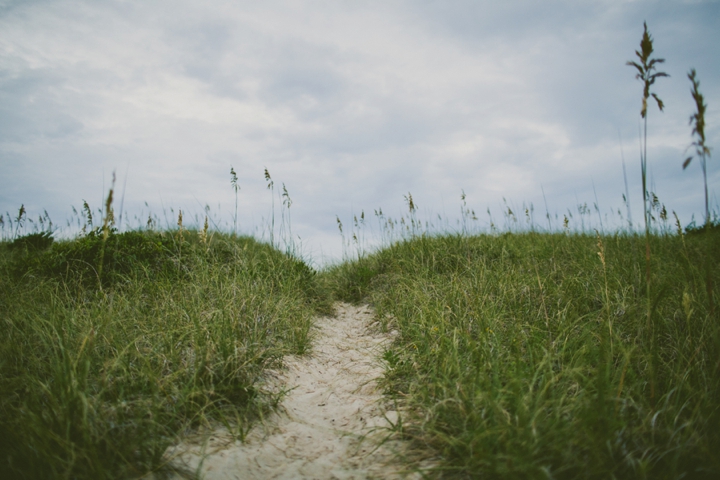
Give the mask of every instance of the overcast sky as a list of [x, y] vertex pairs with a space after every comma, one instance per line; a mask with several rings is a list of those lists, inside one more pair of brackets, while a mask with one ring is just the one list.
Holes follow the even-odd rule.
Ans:
[[[595, 199], [607, 223], [621, 224], [617, 209], [625, 215], [622, 157], [626, 163], [633, 220], [642, 220], [638, 133], [642, 86], [625, 62], [634, 59], [646, 20], [668, 78], [660, 78], [653, 89], [667, 104], [663, 114], [653, 105], [649, 110], [648, 153], [653, 192], [686, 223], [704, 215], [702, 173], [697, 160], [684, 172], [681, 165], [691, 139], [688, 118], [694, 111], [687, 71], [696, 68], [707, 103], [707, 144], [720, 149], [720, 1], [486, 1], [482, 0], [402, 1], [0, 1], [0, 213], [15, 215], [21, 204], [35, 217], [45, 209], [60, 228], [84, 199], [99, 209], [116, 170], [116, 213], [124, 191], [123, 215], [133, 226], [151, 210], [157, 216], [202, 214], [205, 204], [223, 228], [232, 228], [236, 194], [230, 184], [231, 165], [239, 176], [238, 221], [242, 232], [260, 234], [270, 214], [270, 195], [262, 172], [267, 168], [280, 191], [284, 183], [293, 202], [290, 210], [293, 234], [301, 237], [306, 255], [318, 262], [341, 254], [336, 214], [348, 225], [350, 217], [380, 209], [395, 217], [407, 210], [403, 197], [411, 192], [421, 218], [458, 218], [463, 190], [485, 229], [488, 225], [487, 207], [503, 226], [503, 197], [514, 210], [533, 204], [536, 223], [546, 225], [545, 202], [556, 227], [569, 208], [577, 217], [577, 205], [587, 203], [596, 221]], [[707, 162], [711, 203], [717, 212], [720, 175], [717, 157]]]

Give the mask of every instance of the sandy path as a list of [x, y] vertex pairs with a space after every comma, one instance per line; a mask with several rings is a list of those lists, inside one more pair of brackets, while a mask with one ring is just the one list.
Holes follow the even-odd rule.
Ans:
[[244, 443], [234, 441], [221, 431], [217, 431], [201, 445], [188, 443], [179, 446], [167, 453], [194, 471], [199, 471], [204, 479], [355, 479], [378, 478], [421, 478], [420, 473], [407, 473], [408, 463], [400, 461], [407, 447], [399, 440], [391, 440], [376, 448], [377, 442], [389, 434], [390, 422], [396, 422], [399, 414], [386, 404], [375, 383], [384, 373], [379, 358], [392, 335], [382, 335], [373, 323], [373, 314], [369, 307], [338, 304], [336, 318], [319, 318], [315, 326], [318, 330], [311, 356], [286, 358], [287, 369], [274, 374], [269, 384], [292, 388], [282, 402], [280, 411], [250, 433]]

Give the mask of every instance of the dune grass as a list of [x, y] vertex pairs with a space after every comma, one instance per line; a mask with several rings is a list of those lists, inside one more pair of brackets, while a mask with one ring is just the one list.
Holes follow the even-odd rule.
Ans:
[[279, 398], [256, 387], [265, 367], [276, 365], [286, 353], [300, 354], [308, 350], [312, 315], [331, 308], [314, 272], [306, 264], [252, 238], [181, 229], [174, 232], [134, 231], [120, 233], [98, 228], [73, 240], [53, 242], [48, 233], [37, 233], [0, 243], [0, 469], [2, 478], [134, 478], [150, 471], [163, 472], [163, 453], [183, 432], [210, 423], [224, 423], [241, 439], [253, 420], [275, 405]]
[[406, 403], [410, 417], [402, 424], [403, 433], [421, 446], [435, 450], [441, 459], [438, 474], [449, 477], [504, 478], [716, 478], [720, 473], [720, 320], [708, 304], [706, 265], [717, 286], [720, 275], [720, 235], [716, 229], [710, 235], [648, 235], [653, 253], [651, 271], [654, 288], [650, 323], [646, 313], [645, 239], [636, 234], [594, 235], [525, 232], [490, 235], [415, 236], [353, 261], [334, 266], [326, 275], [340, 299], [371, 302], [387, 327], [399, 330], [399, 337], [384, 356], [388, 366], [385, 385], [388, 394]]
[[631, 232], [606, 235], [521, 231], [490, 234], [426, 234], [417, 228], [379, 250], [316, 273], [303, 262], [247, 237], [193, 230], [117, 232], [99, 227], [73, 240], [55, 241], [43, 231], [0, 243], [0, 452], [4, 478], [129, 478], [169, 469], [162, 454], [184, 433], [207, 424], [224, 424], [242, 439], [254, 420], [276, 406], [279, 398], [257, 388], [264, 368], [278, 365], [284, 354], [306, 352], [313, 314], [331, 312], [330, 298], [373, 304], [386, 327], [401, 333], [386, 354], [385, 392], [408, 406], [408, 418], [398, 427], [406, 437], [438, 454], [440, 477], [559, 478], [715, 478], [720, 467], [720, 323], [711, 309], [714, 285], [720, 284], [720, 234], [717, 228], [694, 229], [688, 234], [651, 234], [653, 289], [651, 321], [647, 322], [645, 237]]

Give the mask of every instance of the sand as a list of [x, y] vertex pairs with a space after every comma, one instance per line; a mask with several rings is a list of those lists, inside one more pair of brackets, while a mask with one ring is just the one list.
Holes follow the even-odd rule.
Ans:
[[254, 428], [243, 442], [235, 440], [221, 428], [203, 437], [203, 441], [188, 440], [168, 450], [166, 454], [175, 465], [198, 473], [204, 479], [318, 479], [423, 478], [416, 463], [407, 460], [408, 445], [391, 433], [391, 426], [398, 421], [398, 413], [377, 388], [377, 381], [383, 374], [384, 368], [380, 357], [395, 333], [381, 334], [370, 307], [336, 304], [337, 317], [316, 319], [317, 330], [311, 355], [285, 358], [286, 369], [270, 374], [266, 387], [292, 389], [285, 397], [278, 412]]

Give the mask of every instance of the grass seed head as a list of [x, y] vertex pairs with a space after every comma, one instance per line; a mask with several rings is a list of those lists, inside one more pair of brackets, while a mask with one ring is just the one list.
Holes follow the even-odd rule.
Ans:
[[199, 233], [199, 234], [201, 241], [204, 245], [208, 245], [208, 238], [207, 234], [209, 228], [208, 217], [206, 214], [203, 228]]
[[91, 210], [87, 201], [83, 199], [83, 210], [85, 214], [86, 220], [86, 226], [93, 227], [93, 219]]
[[26, 213], [26, 210], [23, 203], [21, 206], [19, 210], [18, 215], [16, 219], [16, 224], [20, 224], [23, 219]]
[[602, 239], [598, 231], [596, 230], [595, 229], [596, 233], [598, 252], [597, 253], [599, 257], [604, 268], [606, 267], [605, 254], [604, 245], [602, 241]]
[[[692, 147], [696, 147], [696, 152], [699, 157], [706, 156], [710, 156], [710, 148], [705, 145], [705, 114], [707, 107], [702, 94], [699, 90], [699, 81], [697, 77], [695, 69], [691, 69], [690, 73], [688, 73], [688, 77], [691, 81], [693, 86], [691, 90], [691, 93], [696, 105], [696, 112], [690, 116], [689, 125], [693, 126], [692, 135], [697, 135], [697, 140], [692, 143], [688, 148]], [[683, 169], [687, 168], [693, 157], [686, 158], [683, 164]]]
[[682, 228], [681, 223], [677, 214], [674, 210], [672, 213], [673, 213], [675, 220], [676, 230], [678, 235], [682, 237], [683, 233], [683, 229]]
[[644, 32], [640, 44], [640, 51], [636, 50], [635, 53], [640, 62], [630, 61], [626, 62], [626, 65], [635, 67], [637, 70], [636, 78], [643, 82], [643, 95], [641, 113], [641, 117], [645, 118], [647, 114], [647, 109], [648, 99], [651, 95], [655, 100], [660, 111], [663, 111], [664, 105], [663, 101], [654, 93], [650, 91], [650, 87], [654, 84], [657, 78], [670, 76], [664, 72], [656, 72], [656, 65], [665, 62], [665, 59], [650, 58], [654, 51], [653, 44], [653, 40], [648, 30], [646, 22], [644, 22]]
[[282, 187], [283, 191], [282, 195], [283, 199], [283, 204], [284, 206], [285, 204], [288, 209], [292, 206], [292, 201], [286, 188], [285, 184], [283, 182]]
[[231, 184], [233, 188], [236, 193], [240, 190], [240, 188], [237, 175], [233, 167], [231, 166], [230, 172], [231, 178]]
[[409, 211], [412, 215], [418, 208], [412, 197], [411, 193], [409, 191], [408, 195], [404, 196], [405, 200], [408, 205]]

